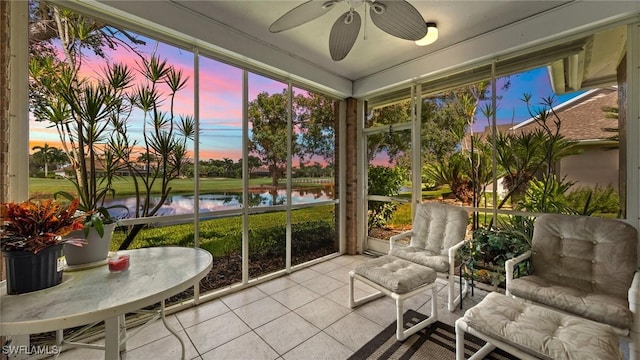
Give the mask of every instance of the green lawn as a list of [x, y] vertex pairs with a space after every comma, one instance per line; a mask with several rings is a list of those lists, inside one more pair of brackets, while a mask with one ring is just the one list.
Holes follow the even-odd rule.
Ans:
[[[209, 251], [215, 256], [221, 256], [233, 251], [238, 251], [236, 240], [240, 238], [242, 233], [242, 216], [201, 221], [199, 230], [200, 247]], [[143, 229], [135, 239], [129, 248], [131, 249], [147, 247], [172, 245], [179, 246], [194, 246], [194, 227], [192, 222], [178, 225], [173, 225]], [[334, 205], [329, 205], [303, 209], [294, 210], [292, 214], [292, 224], [308, 223], [316, 221], [334, 222]], [[256, 230], [286, 225], [286, 213], [282, 211], [269, 213], [249, 215], [249, 228], [250, 234]], [[126, 237], [124, 233], [117, 231], [113, 237], [111, 249], [115, 251]]]
[[[74, 194], [75, 190], [74, 186], [68, 179], [56, 179], [30, 178], [29, 187], [30, 197], [39, 198], [43, 198], [52, 197], [55, 192], [60, 191], [65, 191]], [[200, 193], [221, 192], [242, 192], [242, 179], [213, 178], [200, 178]], [[122, 177], [114, 180], [114, 188], [116, 192], [116, 197], [122, 197], [135, 195], [134, 183], [130, 177]], [[170, 184], [172, 194], [193, 194], [194, 184], [193, 179], [175, 179]], [[251, 187], [270, 186], [272, 180], [269, 178], [260, 178], [258, 179], [250, 179], [249, 183]], [[315, 188], [322, 187], [322, 184], [306, 183], [295, 183], [294, 188]], [[153, 189], [159, 191], [160, 185], [156, 184]], [[280, 185], [284, 186], [283, 181]]]

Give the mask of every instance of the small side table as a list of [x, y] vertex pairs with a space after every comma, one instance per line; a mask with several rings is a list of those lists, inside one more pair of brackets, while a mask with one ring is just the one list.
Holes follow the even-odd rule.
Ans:
[[[64, 274], [62, 284], [44, 290], [18, 295], [6, 295], [6, 286], [0, 287], [0, 336], [24, 335], [52, 331], [105, 321], [105, 359], [114, 360], [119, 358], [119, 353], [126, 343], [124, 335], [124, 315], [157, 303], [161, 303], [160, 317], [164, 320], [164, 299], [181, 292], [193, 286], [209, 272], [212, 266], [212, 255], [207, 251], [196, 248], [174, 247], [155, 247], [118, 252], [130, 255], [130, 266], [128, 270], [118, 273], [109, 272], [107, 265]], [[184, 357], [184, 345], [181, 340], [183, 359]], [[178, 334], [167, 327], [176, 336]]]

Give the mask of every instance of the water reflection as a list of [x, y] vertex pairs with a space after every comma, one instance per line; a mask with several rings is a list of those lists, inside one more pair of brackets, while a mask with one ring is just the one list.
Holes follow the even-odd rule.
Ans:
[[[200, 212], [207, 212], [242, 208], [242, 193], [238, 192], [228, 192], [224, 193], [215, 193], [201, 194], [199, 197], [199, 206]], [[174, 195], [168, 197], [157, 213], [158, 216], [167, 215], [192, 214], [194, 211], [194, 195]], [[270, 191], [253, 191], [249, 192], [249, 207], [258, 207], [282, 205], [286, 205], [286, 190], [272, 190]], [[302, 204], [334, 199], [333, 187], [325, 187], [306, 190], [300, 190], [292, 191], [292, 204]], [[130, 216], [135, 213], [136, 200], [135, 197], [125, 197], [109, 201], [105, 201], [105, 206], [118, 205], [123, 205], [129, 209], [129, 214], [123, 209], [116, 208], [111, 210], [112, 215], [118, 218], [122, 218]], [[153, 207], [160, 200], [159, 196], [151, 199]]]

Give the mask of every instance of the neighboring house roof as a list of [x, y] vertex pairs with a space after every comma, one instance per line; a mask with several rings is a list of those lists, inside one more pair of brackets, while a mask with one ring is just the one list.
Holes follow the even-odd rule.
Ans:
[[[560, 133], [568, 140], [583, 142], [586, 141], [592, 141], [607, 140], [616, 134], [605, 129], [609, 128], [618, 128], [618, 119], [605, 117], [605, 112], [601, 109], [604, 107], [618, 107], [618, 92], [616, 87], [608, 87], [606, 88], [600, 88], [588, 91], [583, 94], [563, 103], [558, 105], [553, 108], [561, 121]], [[533, 118], [531, 118], [511, 128], [510, 130], [531, 131], [539, 126]], [[548, 122], [551, 129], [555, 131], [556, 127], [554, 121], [555, 117], [552, 116]]]
[[268, 167], [264, 166], [260, 166], [252, 171], [253, 174], [258, 175], [264, 175], [264, 174], [268, 175], [271, 173]]

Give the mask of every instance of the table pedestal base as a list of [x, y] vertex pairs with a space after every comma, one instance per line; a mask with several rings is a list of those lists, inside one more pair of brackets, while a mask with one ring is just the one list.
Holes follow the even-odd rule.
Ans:
[[[120, 360], [120, 352], [126, 351], [126, 344], [127, 340], [134, 336], [152, 323], [160, 318], [168, 331], [177, 338], [181, 346], [181, 359], [185, 360], [185, 346], [183, 341], [179, 336], [177, 331], [170, 326], [166, 320], [165, 313], [165, 303], [164, 299], [161, 303], [160, 311], [155, 313], [147, 322], [139, 327], [134, 331], [127, 335], [125, 317], [123, 315], [111, 318], [105, 320], [105, 345], [101, 345], [78, 342], [71, 341], [67, 341], [62, 338], [61, 329], [58, 333], [58, 344], [59, 348], [66, 346], [95, 349], [99, 349], [105, 351], [105, 360]], [[96, 324], [94, 324], [86, 328], [90, 328]]]

